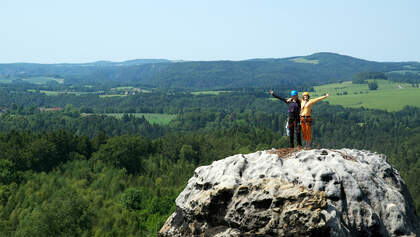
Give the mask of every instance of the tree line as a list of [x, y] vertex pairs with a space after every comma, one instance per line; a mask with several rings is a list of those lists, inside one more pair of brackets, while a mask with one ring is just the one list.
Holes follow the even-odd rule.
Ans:
[[[176, 112], [177, 116], [167, 125], [150, 124], [146, 119], [127, 115], [120, 119], [104, 116], [81, 116], [79, 104], [70, 97], [64, 97], [63, 101], [70, 102], [74, 105], [60, 112], [40, 112], [32, 106], [22, 104], [29, 98], [15, 96], [16, 107], [8, 109], [0, 118], [0, 210], [0, 236], [7, 236], [140, 236], [154, 236], [165, 220], [174, 210], [174, 200], [198, 166], [207, 165], [214, 161], [235, 154], [288, 146], [285, 130], [287, 107], [278, 101], [269, 100], [264, 91], [251, 90], [217, 95], [194, 95], [187, 93], [171, 94], [165, 93], [124, 100], [116, 99], [110, 106], [116, 108], [124, 103], [131, 107], [140, 104], [142, 100], [151, 108], [156, 105], [154, 112], [159, 110]], [[416, 206], [416, 210], [420, 212], [420, 186], [416, 180], [420, 171], [419, 155], [420, 129], [420, 108], [407, 107], [397, 113], [361, 108], [351, 109], [320, 102], [313, 110], [314, 122], [313, 126], [314, 146], [325, 148], [349, 148], [364, 149], [384, 153], [401, 174], [408, 186]], [[94, 110], [99, 110], [106, 105], [92, 104]]]

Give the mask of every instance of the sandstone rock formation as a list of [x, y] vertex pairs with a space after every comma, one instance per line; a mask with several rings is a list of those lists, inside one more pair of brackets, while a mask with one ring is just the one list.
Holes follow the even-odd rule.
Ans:
[[367, 151], [345, 149], [339, 150], [289, 150], [289, 153], [284, 150], [272, 150], [243, 155], [237, 155], [213, 162], [210, 166], [198, 167], [185, 188], [176, 200], [177, 210], [173, 213], [159, 232], [159, 236], [310, 236], [397, 236], [419, 234], [419, 222], [411, 197], [397, 170], [387, 163], [385, 156]]

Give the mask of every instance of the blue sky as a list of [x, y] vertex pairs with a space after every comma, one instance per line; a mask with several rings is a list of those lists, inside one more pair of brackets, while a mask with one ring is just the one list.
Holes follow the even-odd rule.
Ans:
[[175, 60], [240, 60], [252, 58], [276, 58], [311, 54], [317, 52], [334, 52], [375, 61], [420, 61], [420, 1], [414, 0], [401, 1], [387, 0], [318, 1], [246, 0], [152, 0], [148, 1], [136, 0], [0, 0], [0, 63], [21, 62], [55, 63], [64, 62], [87, 62], [99, 60], [121, 61], [138, 58], [165, 58]]

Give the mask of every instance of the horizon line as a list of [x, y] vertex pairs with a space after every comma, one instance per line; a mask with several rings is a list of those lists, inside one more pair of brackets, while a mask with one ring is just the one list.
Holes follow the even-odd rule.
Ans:
[[[242, 59], [238, 60], [226, 59], [204, 60], [197, 60], [177, 59], [161, 58], [163, 57], [153, 58], [148, 57], [144, 58], [135, 58], [123, 60], [118, 60], [114, 61], [105, 59], [92, 61], [80, 62], [63, 62], [45, 63], [25, 61], [5, 62], [1, 62], [0, 64], [28, 64], [51, 65], [58, 65], [62, 64], [66, 65], [77, 64], [87, 64], [102, 63], [100, 62], [107, 63], [124, 63], [132, 61], [141, 60], [163, 60], [174, 63], [181, 62], [222, 62], [220, 61], [238, 62], [256, 60], [268, 60], [289, 59], [303, 57], [307, 57], [312, 56], [318, 54], [330, 54], [353, 58], [372, 62], [387, 63], [394, 63], [398, 62], [409, 63], [420, 63], [420, 61], [413, 60], [401, 61], [382, 61], [370, 60], [353, 56], [333, 52], [325, 51], [321, 51], [319, 52], [315, 52], [311, 54], [307, 55], [299, 55], [283, 57], [261, 57]], [[163, 63], [162, 61], [158, 63]]]

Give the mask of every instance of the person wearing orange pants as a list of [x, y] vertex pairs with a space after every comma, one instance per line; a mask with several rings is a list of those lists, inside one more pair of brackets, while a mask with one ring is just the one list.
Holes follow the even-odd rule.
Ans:
[[305, 146], [306, 148], [310, 148], [312, 137], [311, 129], [312, 123], [311, 112], [312, 114], [312, 106], [317, 102], [321, 100], [326, 99], [329, 95], [328, 93], [324, 96], [313, 99], [310, 99], [309, 93], [308, 92], [304, 92], [302, 96], [301, 108], [300, 117], [301, 127], [302, 131], [303, 139], [306, 143]]
[[311, 127], [312, 123], [312, 118], [307, 116], [302, 116], [300, 117], [302, 133], [303, 137], [303, 140], [306, 141], [306, 147], [309, 147], [310, 142], [312, 139]]

